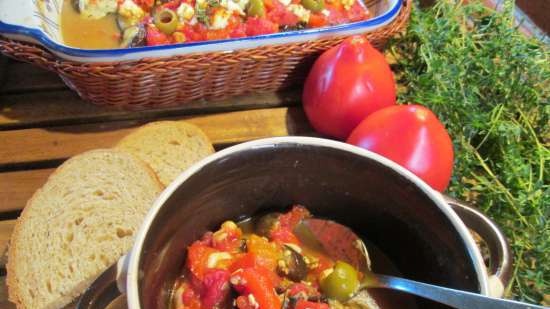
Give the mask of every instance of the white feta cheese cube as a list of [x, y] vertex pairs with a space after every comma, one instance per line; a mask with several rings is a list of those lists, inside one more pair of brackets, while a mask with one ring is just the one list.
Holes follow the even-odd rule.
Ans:
[[351, 6], [355, 3], [355, 0], [342, 0], [341, 2], [345, 9], [348, 10], [352, 7]]
[[131, 0], [126, 0], [121, 3], [118, 9], [118, 13], [124, 22], [124, 28], [126, 28], [138, 24], [145, 15], [145, 12], [136, 4]]
[[279, 2], [280, 2], [285, 6], [289, 6], [291, 2], [291, 0], [279, 0]]
[[181, 5], [176, 9], [176, 13], [178, 17], [181, 22], [188, 21], [190, 21], [193, 17], [195, 13], [194, 8], [188, 4], [186, 3], [181, 3]]
[[226, 9], [220, 8], [216, 10], [216, 11], [212, 17], [210, 26], [209, 28], [213, 30], [217, 30], [226, 28], [228, 25], [229, 18], [231, 17], [232, 13]]
[[290, 4], [288, 7], [288, 8], [292, 13], [296, 15], [301, 22], [303, 22], [307, 23], [309, 20], [311, 12], [303, 7], [302, 5], [298, 4]]
[[111, 13], [116, 13], [118, 5], [117, 0], [81, 0], [77, 2], [81, 16], [88, 19], [99, 19]]

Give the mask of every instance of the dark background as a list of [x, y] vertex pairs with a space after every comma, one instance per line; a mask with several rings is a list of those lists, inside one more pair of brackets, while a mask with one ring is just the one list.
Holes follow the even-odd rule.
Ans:
[[536, 25], [548, 34], [550, 34], [550, 0], [515, 0], [518, 7], [531, 18]]

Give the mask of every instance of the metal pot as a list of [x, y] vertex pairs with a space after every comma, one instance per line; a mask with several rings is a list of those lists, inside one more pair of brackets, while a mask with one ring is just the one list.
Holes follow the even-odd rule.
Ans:
[[[438, 193], [413, 174], [391, 161], [371, 152], [351, 145], [324, 139], [305, 137], [282, 137], [258, 140], [237, 145], [218, 152], [191, 167], [176, 179], [159, 197], [146, 217], [137, 235], [133, 249], [115, 265], [101, 275], [81, 298], [77, 308], [103, 308], [119, 293], [115, 281], [117, 277], [119, 289], [126, 293], [129, 308], [166, 309], [174, 281], [180, 275], [185, 259], [187, 246], [207, 231], [215, 229], [226, 219], [238, 220], [262, 211], [286, 207], [296, 203], [304, 205], [315, 215], [330, 218], [348, 226], [384, 252], [406, 278], [499, 297], [509, 280], [511, 261], [508, 244], [500, 231], [490, 220], [474, 209]], [[476, 231], [484, 240], [490, 249], [492, 266], [488, 272], [477, 246], [467, 227]], [[431, 309], [448, 307], [423, 299], [417, 298], [418, 308]]]

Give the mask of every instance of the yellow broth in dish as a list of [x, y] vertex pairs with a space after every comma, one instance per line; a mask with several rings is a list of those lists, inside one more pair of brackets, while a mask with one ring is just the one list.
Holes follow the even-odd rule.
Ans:
[[110, 14], [98, 19], [91, 19], [83, 18], [74, 8], [71, 0], [64, 0], [62, 9], [61, 20], [61, 30], [64, 43], [69, 46], [86, 49], [108, 49], [119, 48], [120, 44], [120, 31], [116, 23], [116, 15]]
[[161, 45], [212, 40], [239, 38], [302, 29], [323, 27], [365, 20], [372, 16], [361, 0], [65, 0], [62, 12], [61, 25], [64, 42], [70, 46], [85, 48], [120, 48]]

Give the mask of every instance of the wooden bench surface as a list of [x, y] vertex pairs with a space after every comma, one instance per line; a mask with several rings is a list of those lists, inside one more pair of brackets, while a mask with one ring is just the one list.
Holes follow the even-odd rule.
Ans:
[[238, 143], [263, 137], [293, 135], [314, 135], [300, 106], [300, 90], [290, 90], [278, 93], [257, 94], [216, 101], [198, 101], [175, 107], [137, 111], [129, 111], [116, 108], [99, 107], [83, 101], [73, 92], [69, 90], [55, 74], [0, 56], [0, 257], [0, 308], [10, 309], [16, 307], [7, 301], [7, 292], [5, 286], [5, 254], [12, 229], [16, 219], [35, 190], [41, 186], [56, 167], [69, 157], [90, 149], [111, 147], [122, 137], [134, 128], [148, 122], [164, 119], [188, 121], [202, 128], [213, 142], [216, 150]]

